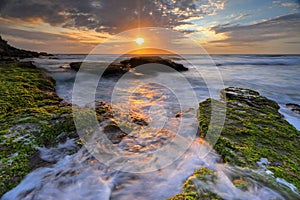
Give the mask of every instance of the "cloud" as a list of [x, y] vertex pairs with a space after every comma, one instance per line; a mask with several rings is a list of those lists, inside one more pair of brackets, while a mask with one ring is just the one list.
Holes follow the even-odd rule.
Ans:
[[4, 18], [14, 18], [26, 20], [41, 20], [54, 26], [58, 26], [82, 29], [84, 30], [89, 29], [95, 30], [99, 32], [116, 33], [133, 28], [149, 26], [156, 26], [172, 28], [183, 24], [187, 24], [186, 20], [195, 17], [201, 17], [207, 15], [213, 15], [219, 10], [224, 8], [225, 0], [183, 0], [179, 1], [171, 0], [139, 0], [135, 1], [129, 0], [89, 0], [85, 1], [63, 0], [28, 0], [24, 1], [18, 0], [2, 0], [0, 4], [0, 16]]
[[250, 14], [242, 14], [238, 15], [235, 19], [236, 20], [240, 20], [246, 17], [251, 16]]
[[68, 36], [64, 35], [51, 33], [47, 33], [32, 31], [22, 30], [13, 28], [5, 27], [7, 26], [2, 26], [0, 22], [0, 30], [1, 34], [9, 35], [15, 37], [23, 38], [27, 40], [38, 40], [42, 41], [53, 40], [57, 40], [70, 39]]
[[273, 4], [275, 4], [285, 7], [292, 7], [299, 8], [300, 6], [300, 0], [294, 0], [291, 2], [292, 1], [287, 2], [283, 2], [279, 0], [272, 1]]
[[244, 43], [248, 44], [258, 42], [269, 41], [278, 39], [282, 39], [297, 38], [300, 40], [299, 34], [300, 28], [300, 14], [288, 14], [290, 15], [281, 16], [273, 19], [267, 20], [253, 24], [249, 25], [231, 25], [229, 24], [216, 26], [211, 29], [217, 34], [226, 34], [228, 38], [221, 40], [216, 40], [211, 42], [218, 43], [223, 43], [238, 44], [240, 45]]

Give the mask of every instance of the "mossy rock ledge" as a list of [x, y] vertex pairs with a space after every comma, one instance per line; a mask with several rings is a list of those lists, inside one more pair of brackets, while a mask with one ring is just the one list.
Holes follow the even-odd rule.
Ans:
[[[269, 162], [266, 168], [273, 173], [273, 176], [263, 177], [255, 176], [258, 180], [278, 189], [282, 188], [275, 180], [276, 177], [281, 178], [296, 186], [299, 193], [300, 183], [300, 176], [299, 172], [300, 154], [299, 143], [300, 131], [286, 121], [282, 115], [278, 111], [280, 108], [277, 103], [267, 98], [262, 96], [257, 92], [249, 89], [229, 87], [221, 91], [221, 101], [226, 103], [227, 107], [226, 112], [226, 120], [219, 139], [213, 149], [221, 156], [223, 162], [230, 166], [234, 166], [240, 169], [255, 170], [260, 169], [257, 163], [262, 158], [266, 158]], [[203, 175], [207, 175], [214, 176], [214, 172], [206, 168], [196, 170], [194, 174], [183, 184], [183, 192], [171, 198], [172, 200], [185, 199], [223, 199], [212, 191], [198, 192], [190, 180], [196, 177], [199, 181]], [[208, 129], [211, 113], [211, 102], [218, 100], [208, 99], [199, 104], [199, 113], [198, 117], [200, 133], [200, 137], [205, 137]], [[288, 189], [286, 190], [292, 195], [287, 199], [295, 199], [300, 198]], [[201, 171], [202, 176], [198, 176]]]
[[[64, 143], [68, 139], [72, 139], [74, 144], [74, 149], [66, 151], [65, 154], [70, 154], [74, 153], [82, 146], [83, 142], [78, 136], [74, 122], [72, 105], [59, 97], [55, 92], [55, 80], [47, 75], [43, 70], [39, 69], [30, 62], [0, 61], [0, 161], [0, 197], [5, 193], [16, 186], [28, 173], [37, 168], [47, 166], [55, 163], [56, 161], [43, 160], [37, 147], [57, 147], [59, 143]], [[120, 130], [113, 120], [112, 111], [110, 106], [104, 102], [94, 102], [93, 105], [95, 106], [97, 119], [99, 123], [105, 123], [105, 133], [110, 140], [114, 143], [119, 143], [126, 134]], [[94, 116], [89, 107], [91, 105], [86, 105], [86, 108], [77, 108], [83, 112], [79, 112], [83, 115], [79, 120], [86, 125], [89, 118]]]
[[78, 138], [73, 121], [71, 105], [59, 98], [55, 92], [55, 80], [47, 76], [42, 70], [37, 68], [30, 62], [20, 63], [22, 62], [0, 62], [0, 155], [0, 196], [17, 185], [29, 172], [37, 168], [51, 164], [51, 163], [41, 159], [37, 147], [54, 147], [63, 142], [68, 138]]

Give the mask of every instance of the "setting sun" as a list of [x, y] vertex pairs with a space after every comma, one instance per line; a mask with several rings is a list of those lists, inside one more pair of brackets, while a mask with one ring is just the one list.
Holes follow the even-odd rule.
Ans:
[[138, 45], [140, 45], [144, 43], [144, 39], [139, 37], [140, 38], [136, 38], [135, 41]]

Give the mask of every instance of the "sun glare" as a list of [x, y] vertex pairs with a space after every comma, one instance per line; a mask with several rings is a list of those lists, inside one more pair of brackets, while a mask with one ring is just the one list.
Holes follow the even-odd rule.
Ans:
[[140, 38], [136, 38], [135, 41], [138, 45], [140, 45], [144, 43], [144, 39], [139, 37]]

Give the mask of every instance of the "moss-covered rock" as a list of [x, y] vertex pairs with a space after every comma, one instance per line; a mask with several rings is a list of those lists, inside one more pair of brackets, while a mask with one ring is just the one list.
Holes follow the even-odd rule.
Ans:
[[174, 197], [169, 198], [169, 200], [200, 200], [198, 199], [205, 200], [221, 200], [222, 198], [215, 193], [211, 191], [201, 188], [197, 187], [195, 183], [199, 180], [199, 181], [208, 182], [213, 182], [216, 177], [215, 172], [207, 168], [201, 168], [196, 170], [195, 170], [194, 174], [187, 179], [183, 185], [183, 192], [174, 196]]
[[0, 154], [0, 196], [10, 189], [17, 185], [23, 177], [36, 167], [29, 162], [38, 159], [32, 158], [37, 154], [37, 147], [47, 147], [54, 146], [63, 141], [68, 137], [77, 137], [73, 121], [71, 107], [56, 95], [55, 90], [55, 83], [54, 79], [47, 77], [45, 73], [30, 63], [10, 62], [0, 62]]
[[[258, 168], [257, 162], [262, 158], [267, 158], [270, 163], [268, 169], [273, 172], [276, 177], [282, 178], [293, 184], [298, 188], [300, 187], [299, 171], [300, 155], [299, 142], [300, 132], [287, 122], [278, 111], [279, 107], [277, 103], [262, 96], [257, 92], [249, 89], [235, 88], [229, 87], [221, 91], [221, 98], [227, 102], [226, 120], [220, 137], [214, 148], [222, 157], [226, 163], [243, 167]], [[199, 114], [199, 125], [202, 138], [206, 133], [210, 118], [210, 110], [211, 98], [205, 101], [200, 103]]]
[[[274, 189], [289, 199], [296, 199], [299, 197], [288, 188], [282, 185], [278, 184], [275, 177], [279, 177], [293, 184], [299, 189], [300, 185], [299, 178], [299, 169], [300, 157], [299, 142], [300, 132], [287, 122], [278, 111], [279, 107], [277, 103], [262, 96], [258, 92], [247, 89], [230, 87], [221, 91], [221, 102], [213, 99], [208, 99], [200, 103], [198, 119], [199, 122], [200, 136], [205, 138], [209, 126], [211, 114], [211, 102], [213, 101], [227, 104], [225, 123], [221, 135], [214, 148], [217, 153], [221, 155], [223, 162], [233, 166], [238, 166], [235, 170], [240, 171], [245, 169], [245, 172], [237, 172], [237, 174], [243, 174], [247, 177], [238, 176], [231, 179], [233, 185], [243, 191], [252, 183], [248, 180], [255, 180], [266, 186]], [[184, 199], [221, 199], [213, 190], [205, 191], [195, 187], [195, 181], [205, 181], [210, 180], [212, 183], [216, 177], [215, 172], [205, 168], [202, 168], [195, 171], [193, 175], [187, 179], [183, 186], [183, 192], [171, 198], [171, 200]], [[255, 171], [259, 167], [257, 163], [262, 158], [266, 158], [269, 162], [266, 167], [275, 175], [261, 174]]]

